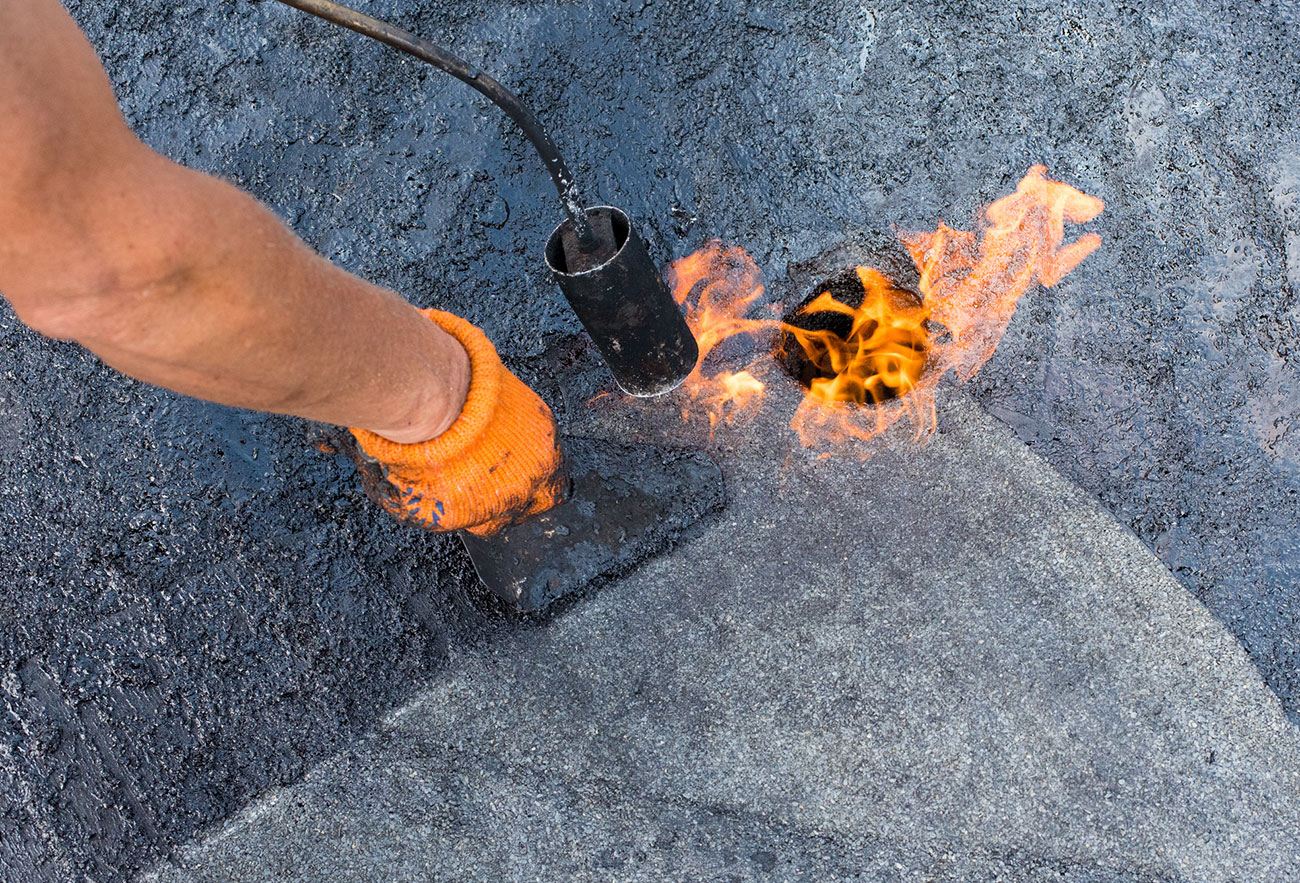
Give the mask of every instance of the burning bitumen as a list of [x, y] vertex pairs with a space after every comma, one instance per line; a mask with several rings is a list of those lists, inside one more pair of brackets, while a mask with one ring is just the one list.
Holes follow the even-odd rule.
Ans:
[[[1033, 166], [1012, 193], [986, 207], [977, 232], [959, 231], [940, 223], [934, 232], [898, 234], [919, 273], [918, 291], [906, 289], [877, 269], [863, 265], [834, 274], [781, 317], [782, 305], [765, 303], [761, 271], [744, 249], [715, 242], [670, 266], [670, 282], [700, 347], [700, 361], [683, 386], [683, 418], [706, 415], [711, 425], [746, 423], [760, 407], [773, 367], [796, 378], [808, 391], [789, 423], [803, 445], [825, 456], [848, 453], [866, 459], [879, 449], [883, 433], [906, 416], [913, 426], [912, 438], [921, 442], [936, 427], [934, 389], [950, 371], [959, 384], [972, 378], [994, 353], [1023, 295], [1037, 283], [1051, 288], [1102, 243], [1093, 232], [1065, 245], [1064, 224], [1089, 222], [1104, 209], [1103, 201], [1046, 176], [1045, 166]], [[765, 309], [771, 318], [750, 315]], [[748, 347], [732, 343], [747, 338]]]
[[910, 393], [924, 371], [931, 343], [926, 310], [919, 294], [900, 287], [879, 272], [867, 266], [844, 270], [814, 287], [814, 291], [782, 318], [780, 337], [774, 355], [783, 369], [820, 400], [877, 405]]

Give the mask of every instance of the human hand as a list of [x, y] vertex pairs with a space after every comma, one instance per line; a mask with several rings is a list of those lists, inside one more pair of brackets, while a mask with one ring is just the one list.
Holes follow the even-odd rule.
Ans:
[[550, 508], [563, 499], [568, 484], [557, 442], [555, 420], [546, 404], [502, 364], [494, 347], [482, 331], [460, 317], [434, 310], [423, 310], [424, 315], [460, 342], [470, 357], [470, 388], [461, 414], [447, 430], [431, 440], [416, 444], [400, 444], [363, 429], [351, 429], [364, 457], [362, 473], [370, 497], [400, 521], [432, 531], [468, 530], [483, 537], [497, 532], [505, 526]]

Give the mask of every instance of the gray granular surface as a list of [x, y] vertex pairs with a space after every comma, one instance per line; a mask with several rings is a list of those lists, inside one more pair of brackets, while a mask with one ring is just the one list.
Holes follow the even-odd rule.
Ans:
[[[1300, 860], [1300, 739], [1237, 643], [1132, 535], [971, 403], [958, 399], [945, 408], [947, 432], [925, 449], [878, 457], [864, 466], [813, 460], [784, 443], [747, 446], [724, 459], [735, 491], [729, 509], [695, 538], [549, 623], [455, 656], [434, 684], [353, 751], [317, 768], [298, 786], [273, 793], [158, 874], [159, 883], [295, 880], [811, 880], [892, 879], [1139, 880], [1284, 880]], [[782, 440], [780, 421], [768, 418], [760, 428]]]
[[[592, 200], [620, 205], [638, 222], [658, 260], [680, 257], [714, 237], [748, 248], [766, 272], [771, 301], [797, 303], [810, 277], [887, 250], [891, 228], [964, 227], [1034, 163], [1109, 204], [1095, 223], [1105, 245], [1055, 289], [1031, 291], [971, 392], [976, 401], [1128, 527], [1237, 640], [1294, 720], [1300, 703], [1300, 563], [1295, 516], [1300, 477], [1300, 373], [1292, 353], [1300, 319], [1300, 109], [1295, 100], [1297, 5], [1289, 2], [806, 2], [374, 0], [364, 7], [442, 42], [514, 86], [540, 110]], [[484, 598], [453, 540], [411, 534], [375, 515], [341, 460], [314, 451], [300, 422], [197, 404], [115, 376], [75, 346], [39, 339], [0, 308], [0, 879], [118, 879], [156, 860], [269, 787], [293, 782], [472, 651], [490, 660], [499, 641], [541, 653], [548, 635], [504, 619]], [[544, 170], [501, 116], [466, 87], [389, 50], [262, 0], [68, 2], [106, 63], [129, 121], [148, 143], [184, 164], [225, 177], [261, 198], [324, 255], [417, 301], [459, 312], [485, 327], [513, 368], [542, 388], [572, 430], [597, 374], [546, 355], [580, 330], [541, 266], [542, 243], [559, 218]], [[1233, 767], [1230, 743], [1179, 798], [1156, 787], [1152, 811], [1208, 832], [1201, 847], [1162, 828], [1148, 862], [1115, 826], [1137, 818], [1123, 763], [1033, 784], [1044, 801], [1092, 774], [1118, 807], [1090, 847], [1047, 848], [1044, 815], [979, 803], [981, 779], [933, 791], [1004, 822], [981, 827], [953, 808], [952, 825], [858, 841], [898, 850], [966, 829], [953, 853], [1046, 876], [1074, 874], [1071, 856], [1123, 855], [1143, 880], [1223, 852], [1224, 868], [1280, 868], [1281, 841], [1217, 842], [1212, 824], [1245, 825], [1267, 800], [1228, 805], [1211, 783], [1222, 767], [1265, 774], [1262, 748]], [[852, 864], [834, 827], [774, 803], [759, 813], [702, 810], [722, 792], [697, 787], [679, 829], [726, 857], [770, 836], [763, 855]], [[1158, 650], [1126, 649], [1125, 703], [1147, 688], [1179, 708], [1224, 709], [1197, 734], [1259, 725], [1263, 697], [1234, 719], [1225, 679], [1254, 684], [1228, 651], [1174, 631], [1191, 682], [1180, 695]], [[1051, 722], [993, 691], [915, 728], [930, 694], [903, 669], [889, 698], [912, 723], [909, 752], [946, 733], [1028, 733]], [[803, 577], [840, 566], [794, 536], [780, 571], [735, 548], [675, 577], [690, 591], [671, 606], [692, 622], [712, 580], [796, 593]], [[1124, 744], [1130, 704], [1088, 706], [1063, 679], [1040, 681], [1095, 713], [1077, 743], [1059, 741], [1058, 771]], [[953, 659], [945, 644], [961, 618], [930, 625], [893, 615], [860, 636], [916, 661]], [[1077, 685], [1116, 666], [1114, 637], [1061, 662], [1051, 641], [1016, 655], [1025, 672], [1071, 670]], [[980, 563], [1012, 598], [1016, 572], [1067, 559], [1033, 530], [1013, 554]], [[668, 837], [678, 817], [654, 796], [600, 814], [607, 835], [621, 812]], [[558, 839], [601, 782], [590, 779], [545, 820]], [[1029, 603], [998, 607], [1006, 631], [1034, 635], [1040, 611]], [[755, 432], [721, 427], [717, 440], [770, 459]], [[1087, 610], [1089, 580], [1078, 574], [1051, 584]], [[835, 771], [809, 766], [807, 788], [831, 801]], [[1189, 754], [1151, 747], [1158, 782]], [[461, 717], [449, 715], [446, 744], [473, 746]], [[854, 557], [882, 561], [884, 539], [866, 535]], [[1212, 628], [1195, 605], [1185, 605], [1186, 629]], [[987, 550], [972, 547], [948, 564], [974, 567]], [[889, 760], [863, 745], [860, 759], [874, 772]], [[1028, 837], [1006, 839], [1017, 820], [1044, 833]], [[751, 462], [729, 466], [737, 495]], [[883, 795], [911, 779], [871, 779]], [[918, 577], [886, 574], [895, 593]], [[832, 503], [857, 485], [829, 483]], [[1136, 767], [1150, 741], [1126, 747]], [[1109, 879], [1084, 863], [1077, 879]], [[770, 763], [774, 782], [797, 767]], [[1166, 639], [1124, 631], [1139, 645]]]

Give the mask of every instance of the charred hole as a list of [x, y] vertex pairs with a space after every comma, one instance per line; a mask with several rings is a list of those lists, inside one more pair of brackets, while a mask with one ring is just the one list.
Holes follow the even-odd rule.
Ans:
[[818, 284], [782, 317], [783, 327], [772, 351], [782, 370], [823, 401], [875, 405], [900, 397], [910, 391], [924, 373], [932, 342], [922, 298], [916, 292], [900, 287], [872, 268], [852, 267], [839, 271]]

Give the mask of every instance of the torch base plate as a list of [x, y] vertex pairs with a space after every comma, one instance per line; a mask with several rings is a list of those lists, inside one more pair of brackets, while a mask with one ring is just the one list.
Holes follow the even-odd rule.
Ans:
[[535, 613], [602, 580], [622, 575], [650, 557], [668, 549], [684, 530], [725, 504], [722, 470], [706, 453], [642, 445], [630, 445], [595, 439], [565, 438], [562, 443], [573, 484], [568, 500], [549, 510], [487, 538], [461, 532], [461, 537], [482, 583], [495, 595], [521, 611]]

